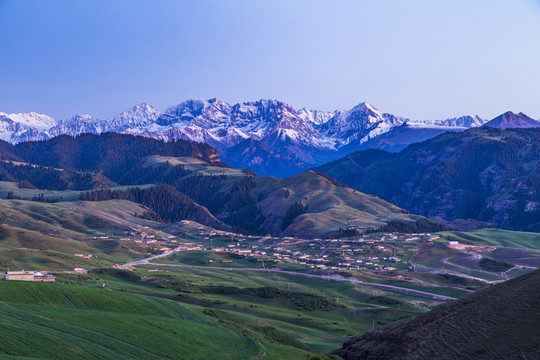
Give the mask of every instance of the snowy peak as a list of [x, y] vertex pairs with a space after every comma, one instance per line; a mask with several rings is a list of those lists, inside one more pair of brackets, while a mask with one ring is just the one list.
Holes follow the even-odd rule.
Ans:
[[151, 125], [160, 117], [162, 113], [150, 105], [144, 103], [136, 106], [127, 111], [123, 112], [104, 122], [104, 127], [112, 131], [124, 131], [131, 128], [144, 127]]
[[407, 119], [388, 114], [383, 114], [374, 106], [366, 102], [362, 102], [350, 110], [346, 111], [339, 110], [335, 112], [335, 115], [319, 128], [323, 135], [335, 141], [338, 148], [346, 146], [353, 148], [360, 145], [370, 139], [388, 131], [393, 127], [403, 124]]
[[189, 99], [173, 107], [168, 108], [165, 112], [167, 115], [183, 117], [192, 118], [202, 114], [203, 111], [210, 106], [209, 101], [197, 99]]
[[72, 119], [60, 121], [63, 123], [94, 123], [99, 122], [99, 120], [87, 114], [76, 114], [71, 118]]
[[485, 124], [488, 121], [481, 118], [477, 115], [468, 115], [466, 116], [459, 117], [457, 118], [453, 118], [447, 119], [442, 122], [442, 125], [447, 126], [464, 127], [466, 128], [479, 127]]
[[253, 102], [246, 102], [235, 104], [231, 109], [231, 125], [237, 128], [243, 132], [251, 135], [256, 139], [260, 139], [270, 129], [274, 127], [283, 120], [296, 115], [294, 109], [289, 105], [280, 101], [263, 99]]
[[215, 127], [223, 128], [227, 127], [230, 122], [231, 105], [227, 103], [217, 99], [211, 99], [205, 102], [206, 106], [200, 110], [200, 114], [191, 120], [189, 126], [196, 126], [204, 129], [217, 128]]
[[300, 109], [296, 114], [307, 122], [311, 123], [315, 127], [321, 126], [330, 120], [334, 116], [336, 112], [329, 112], [317, 110], [309, 110], [305, 108]]
[[478, 127], [484, 125], [487, 121], [476, 115], [467, 115], [456, 118], [450, 118], [443, 120], [435, 120], [413, 121], [408, 121], [408, 125], [415, 127], [427, 127], [425, 128], [440, 127], [465, 128], [469, 128]]
[[517, 114], [509, 111], [503, 114], [502, 114], [490, 121], [485, 124], [485, 126], [502, 129], [513, 128], [535, 128], [540, 127], [540, 122], [533, 119], [521, 112]]

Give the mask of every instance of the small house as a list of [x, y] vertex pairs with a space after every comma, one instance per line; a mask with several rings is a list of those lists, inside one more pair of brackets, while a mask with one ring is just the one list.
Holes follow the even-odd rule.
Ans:
[[21, 270], [23, 271], [8, 271], [6, 278], [8, 280], [28, 281], [49, 282], [55, 282], [55, 276], [48, 274], [44, 274], [40, 272], [27, 271]]

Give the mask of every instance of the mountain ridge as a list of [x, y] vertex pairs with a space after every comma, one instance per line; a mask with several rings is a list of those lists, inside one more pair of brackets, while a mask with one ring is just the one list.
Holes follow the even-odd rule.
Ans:
[[[387, 127], [401, 124], [409, 119], [381, 112], [371, 104], [363, 102], [348, 110], [325, 111], [301, 109], [297, 111], [286, 103], [278, 100], [266, 99], [238, 103], [233, 105], [215, 98], [207, 100], [187, 100], [162, 112], [145, 103], [140, 104], [109, 119], [102, 120], [86, 115], [76, 114], [71, 118], [58, 121], [49, 116], [35, 113], [6, 114], [0, 112], [0, 119], [10, 123], [17, 123], [41, 131], [38, 140], [64, 134], [73, 136], [85, 132], [97, 133], [110, 131], [114, 132], [161, 133], [174, 128], [178, 129], [191, 128], [191, 130], [183, 133], [187, 140], [196, 140], [194, 134], [203, 130], [210, 131], [219, 141], [223, 137], [217, 131], [234, 127], [240, 136], [231, 144], [223, 141], [225, 147], [232, 146], [249, 137], [260, 141], [276, 128], [294, 130], [298, 132], [303, 141], [322, 149], [335, 150], [355, 139], [361, 141], [364, 136], [372, 130], [384, 125], [378, 132], [385, 132]], [[15, 143], [34, 138], [29, 137], [21, 137], [22, 133], [12, 133], [9, 139], [4, 134], [4, 140]]]

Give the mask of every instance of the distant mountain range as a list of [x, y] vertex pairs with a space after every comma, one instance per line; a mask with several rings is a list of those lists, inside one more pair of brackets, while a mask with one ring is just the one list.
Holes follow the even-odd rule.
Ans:
[[[286, 179], [260, 178], [248, 170], [233, 170], [222, 162], [217, 150], [206, 144], [181, 139], [164, 142], [153, 138], [114, 133], [80, 135], [76, 137], [62, 135], [45, 141], [25, 142], [14, 145], [0, 140], [0, 159], [20, 161], [52, 168], [40, 169], [3, 164], [0, 175], [5, 181], [23, 181], [19, 186], [52, 189], [83, 190], [112, 184], [129, 185], [162, 183], [172, 185], [176, 189], [164, 188], [156, 196], [166, 193], [177, 198], [194, 213], [198, 205], [206, 206], [214, 218], [212, 224], [220, 221], [248, 232], [268, 232], [274, 234], [328, 235], [342, 229], [353, 228], [362, 231], [398, 221], [418, 221], [405, 215], [406, 211], [430, 218], [440, 218], [444, 226], [455, 227], [452, 221], [466, 219], [468, 226], [493, 226], [516, 230], [540, 231], [540, 179], [540, 129], [529, 128], [538, 123], [522, 114], [507, 113], [478, 128], [478, 118], [453, 119], [431, 127], [455, 125], [477, 126], [464, 131], [448, 131], [424, 142], [413, 144], [398, 153], [374, 149], [352, 153], [343, 158], [314, 168], [330, 177], [313, 172], [299, 172], [307, 164], [292, 154], [304, 149], [304, 155], [316, 156], [313, 149], [304, 142], [280, 142], [278, 134], [287, 126], [303, 120], [283, 104], [280, 115], [265, 115], [259, 107], [244, 109], [236, 105], [230, 109], [239, 128], [261, 134], [261, 140], [247, 138], [225, 150], [227, 162], [237, 168], [249, 161]], [[145, 106], [138, 122], [147, 121], [149, 126], [168, 126], [173, 121], [191, 125], [166, 131], [187, 131], [195, 123], [209, 127], [219, 121], [226, 123], [232, 118], [221, 115], [226, 104], [215, 101], [207, 112], [201, 113], [200, 103], [192, 102], [170, 111], [166, 116], [155, 113], [153, 123], [147, 119], [152, 110]], [[327, 114], [303, 111], [319, 124], [319, 145], [349, 124], [336, 125], [345, 114], [335, 115], [329, 119]], [[420, 129], [430, 135], [427, 125], [418, 126], [403, 123], [368, 141], [387, 145], [402, 136], [402, 143], [409, 141], [410, 129]], [[167, 156], [175, 163], [178, 157], [200, 158], [207, 170], [204, 177], [186, 176], [185, 166], [169, 166]], [[325, 230], [312, 230], [324, 224], [322, 213], [330, 209], [335, 212], [335, 206], [342, 206], [343, 217], [330, 216], [333, 225]], [[361, 104], [349, 118], [366, 120], [365, 127], [374, 111], [368, 104]], [[271, 131], [265, 122], [241, 122], [258, 116], [290, 120], [276, 122]], [[137, 121], [123, 113], [112, 123], [133, 125]], [[159, 167], [147, 167], [148, 156], [164, 156]], [[69, 125], [59, 124], [67, 129], [78, 124], [90, 124], [84, 116]], [[54, 168], [87, 172], [57, 174]], [[103, 123], [95, 121], [93, 130], [105, 131]], [[367, 212], [355, 213], [366, 204], [372, 204]], [[174, 191], [186, 194], [194, 204], [178, 196]], [[299, 174], [292, 177], [286, 177], [292, 166]], [[371, 200], [366, 194], [372, 194], [387, 201]], [[294, 125], [300, 129], [316, 129], [310, 123], [303, 127]], [[400, 122], [388, 115], [382, 115], [395, 124]], [[319, 158], [324, 158], [327, 152], [321, 147]], [[229, 198], [235, 194], [233, 188], [239, 191], [239, 198]], [[45, 117], [33, 115], [35, 119], [51, 121]], [[367, 219], [377, 213], [379, 221]], [[136, 197], [132, 193], [113, 196]], [[231, 134], [235, 128], [230, 127], [224, 130]], [[364, 193], [346, 190], [348, 186]], [[308, 138], [298, 134], [297, 139]], [[359, 122], [350, 129], [361, 126]], [[346, 147], [357, 140], [342, 145]], [[222, 174], [232, 174], [223, 179]], [[277, 150], [284, 143], [284, 150]], [[333, 179], [347, 186], [343, 187]]]
[[302, 109], [298, 111], [286, 103], [275, 100], [262, 100], [231, 105], [218, 99], [204, 100], [189, 100], [161, 112], [147, 104], [138, 105], [110, 119], [101, 120], [88, 115], [76, 115], [69, 119], [58, 120], [46, 115], [34, 113], [0, 114], [0, 139], [13, 143], [48, 139], [63, 134], [74, 136], [84, 133], [114, 132], [136, 134], [167, 141], [181, 139], [206, 143], [219, 150], [222, 159], [236, 166], [249, 168], [261, 175], [286, 176], [298, 173], [303, 170], [341, 157], [355, 151], [370, 148], [380, 148], [392, 151], [400, 150], [412, 142], [421, 141], [448, 130], [461, 131], [468, 128], [482, 126], [486, 121], [476, 116], [466, 116], [446, 120], [416, 121], [382, 112], [370, 104], [363, 102], [349, 110], [338, 110], [331, 112]]

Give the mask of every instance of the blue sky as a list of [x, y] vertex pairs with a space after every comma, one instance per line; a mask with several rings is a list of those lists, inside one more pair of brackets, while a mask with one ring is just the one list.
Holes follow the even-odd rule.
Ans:
[[350, 107], [365, 100], [384, 111], [416, 119], [437, 119], [469, 114], [490, 118], [508, 110], [525, 112], [534, 118], [540, 118], [540, 0], [394, 0], [367, 1], [267, 0], [119, 1], [115, 0], [89, 1], [0, 0], [0, 112], [37, 111], [64, 119], [76, 113], [87, 113], [106, 119], [144, 101], [162, 110], [190, 98], [218, 98], [231, 103], [275, 97], [296, 107], [327, 110]]

